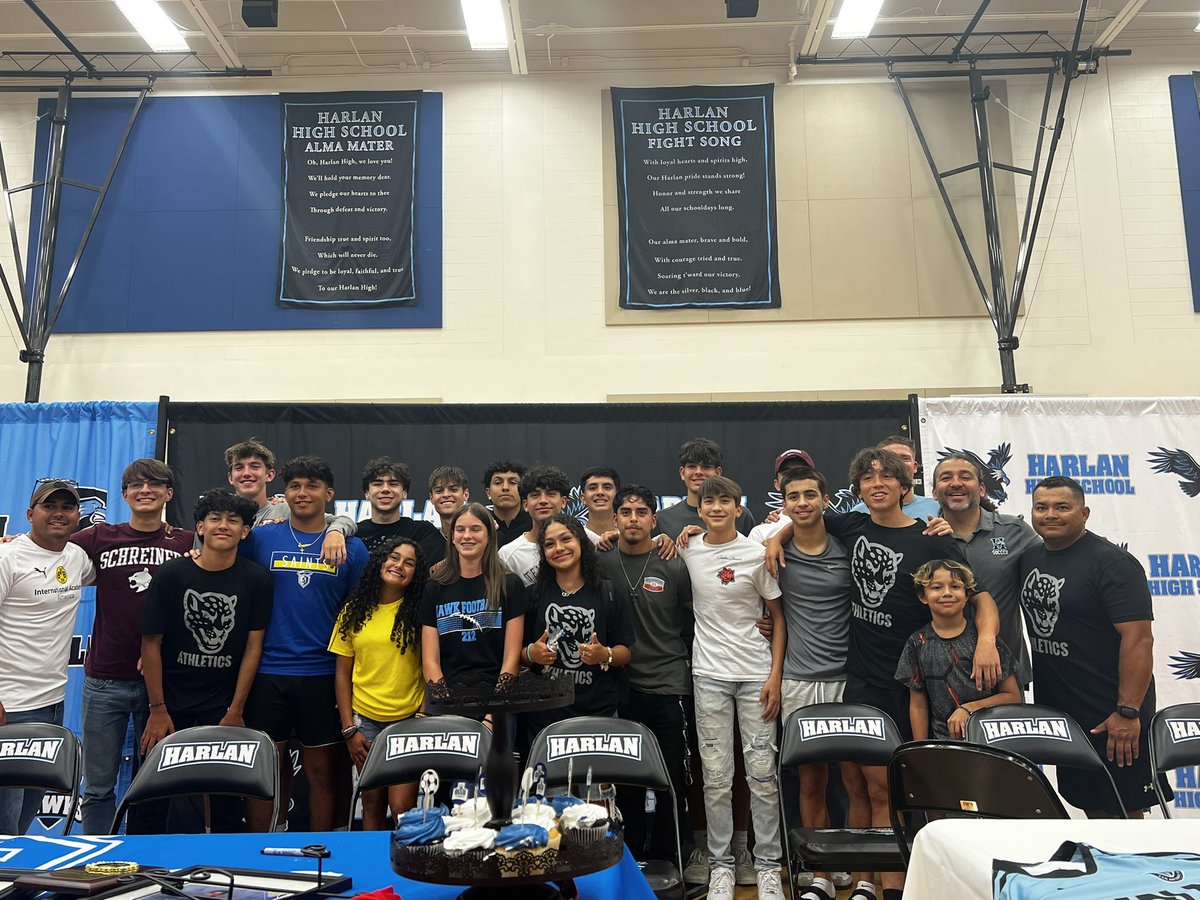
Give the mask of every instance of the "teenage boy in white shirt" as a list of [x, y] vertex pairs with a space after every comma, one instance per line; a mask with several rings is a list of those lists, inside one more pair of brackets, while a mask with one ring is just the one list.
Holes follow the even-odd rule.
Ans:
[[[704, 792], [709, 848], [713, 863], [709, 879], [709, 900], [732, 900], [734, 888], [732, 789], [736, 727], [740, 729], [746, 770], [751, 792], [751, 811], [755, 834], [755, 866], [760, 900], [783, 900], [780, 876], [781, 853], [778, 789], [776, 778], [775, 721], [780, 711], [782, 670], [787, 639], [777, 580], [767, 573], [760, 545], [737, 533], [742, 488], [730, 479], [716, 476], [708, 478], [698, 490], [698, 512], [708, 531], [681, 550], [692, 584], [696, 624], [693, 654], [693, 676], [697, 734], [704, 777]], [[756, 624], [765, 604], [775, 624], [770, 641], [760, 634]]]

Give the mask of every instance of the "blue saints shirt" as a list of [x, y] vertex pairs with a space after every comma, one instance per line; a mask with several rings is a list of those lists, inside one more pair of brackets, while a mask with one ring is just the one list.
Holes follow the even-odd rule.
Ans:
[[[321, 533], [300, 532], [285, 522], [255, 527], [239, 550], [271, 572], [274, 585], [274, 607], [265, 635], [259, 673], [275, 675], [326, 675], [334, 673], [336, 657], [327, 650], [337, 615], [350, 592], [363, 574], [369, 555], [363, 542], [354, 536], [346, 540], [348, 562], [337, 568], [320, 561]], [[312, 545], [300, 550], [298, 542]]]

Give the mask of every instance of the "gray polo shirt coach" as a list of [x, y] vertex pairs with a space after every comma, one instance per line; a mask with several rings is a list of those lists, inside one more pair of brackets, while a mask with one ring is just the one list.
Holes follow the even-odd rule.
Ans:
[[997, 605], [1000, 617], [999, 637], [1011, 651], [1016, 662], [1016, 676], [1022, 688], [1028, 686], [1032, 679], [1031, 661], [1024, 634], [1023, 612], [1020, 602], [1020, 583], [1019, 560], [1023, 550], [1042, 541], [1022, 517], [990, 512], [981, 508], [979, 526], [968, 540], [954, 535], [964, 546], [964, 552], [970, 566], [981, 584], [986, 585]]

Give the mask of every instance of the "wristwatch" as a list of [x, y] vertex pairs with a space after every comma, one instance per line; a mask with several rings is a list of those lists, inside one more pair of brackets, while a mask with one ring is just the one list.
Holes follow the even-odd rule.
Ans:
[[1138, 708], [1125, 705], [1118, 705], [1115, 710], [1121, 717], [1129, 719], [1136, 719], [1140, 718], [1140, 712]]
[[341, 731], [342, 740], [347, 740], [359, 731], [359, 727], [352, 724]]

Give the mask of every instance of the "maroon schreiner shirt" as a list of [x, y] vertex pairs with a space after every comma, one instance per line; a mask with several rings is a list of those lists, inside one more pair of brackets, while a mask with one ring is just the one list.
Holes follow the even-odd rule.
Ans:
[[70, 539], [87, 553], [97, 570], [95, 611], [93, 631], [85, 662], [85, 673], [93, 678], [128, 681], [141, 680], [137, 665], [141, 652], [141, 622], [144, 603], [151, 579], [161, 564], [191, 550], [194, 540], [193, 531], [175, 528], [168, 537], [164, 526], [153, 533], [134, 530], [128, 523], [116, 524], [101, 523], [78, 532]]

